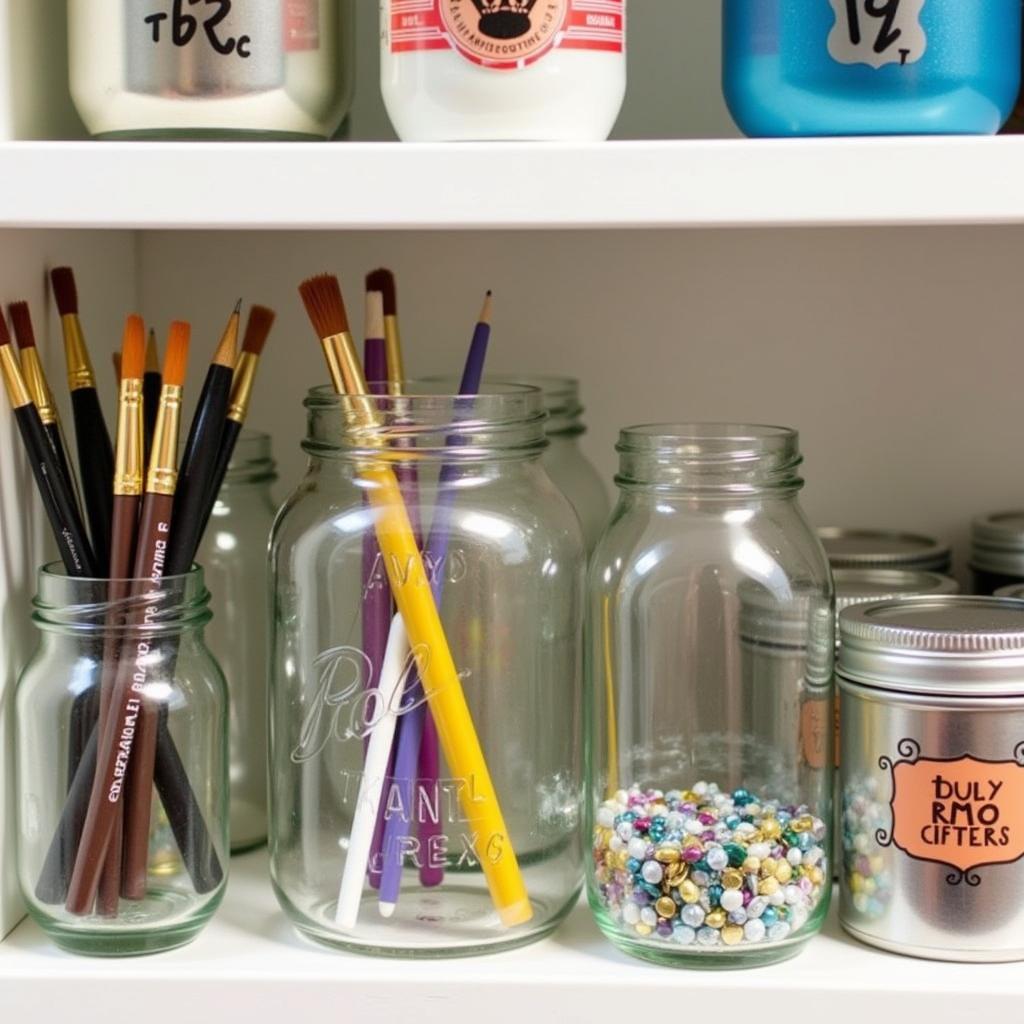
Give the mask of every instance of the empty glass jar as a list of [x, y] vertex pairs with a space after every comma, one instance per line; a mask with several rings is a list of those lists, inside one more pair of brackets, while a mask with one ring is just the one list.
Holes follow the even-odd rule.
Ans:
[[272, 660], [270, 845], [272, 878], [281, 905], [299, 931], [324, 943], [378, 955], [460, 956], [522, 944], [550, 932], [574, 904], [583, 874], [578, 812], [583, 779], [580, 730], [583, 543], [573, 509], [544, 472], [541, 457], [545, 447], [543, 396], [534, 388], [491, 386], [477, 398], [457, 398], [449, 381], [446, 394], [434, 395], [411, 383], [405, 396], [373, 398], [376, 425], [358, 426], [356, 405], [322, 388], [309, 393], [308, 473], [276, 520], [271, 553], [275, 598]]
[[267, 626], [269, 614], [267, 549], [276, 509], [270, 490], [277, 478], [268, 435], [245, 431], [239, 438], [197, 559], [204, 568], [212, 594], [213, 619], [207, 630], [207, 640], [224, 672], [230, 693], [229, 736], [231, 797], [230, 810], [231, 851], [242, 852], [266, 841], [267, 737]]
[[730, 968], [764, 964], [794, 955], [821, 927], [829, 903], [831, 842], [833, 601], [831, 578], [823, 550], [798, 505], [800, 455], [796, 432], [784, 428], [722, 424], [685, 424], [626, 428], [620, 439], [619, 503], [591, 561], [588, 586], [587, 695], [588, 708], [586, 829], [592, 845], [588, 871], [588, 896], [600, 928], [617, 946], [641, 958], [669, 965]]
[[[200, 570], [156, 584], [138, 580], [131, 595], [109, 600], [108, 581], [71, 579], [51, 567], [40, 571], [33, 618], [40, 633], [39, 647], [22, 674], [16, 691], [18, 871], [28, 913], [59, 946], [77, 953], [110, 956], [157, 952], [187, 943], [198, 934], [220, 902], [226, 881], [227, 825], [227, 694], [223, 676], [204, 642], [209, 596]], [[142, 855], [142, 892], [128, 892], [128, 842], [121, 867], [110, 872], [110, 849], [119, 850], [121, 813], [137, 776], [138, 730], [147, 711], [156, 725], [153, 810], [154, 828], [145, 830], [148, 848]], [[110, 729], [97, 730], [96, 715], [101, 699], [120, 709]], [[111, 823], [96, 834], [111, 837], [107, 846], [83, 833], [83, 821], [94, 816]], [[83, 723], [87, 739], [80, 756], [73, 754], [72, 735]], [[104, 866], [97, 885], [82, 881], [92, 863]], [[139, 699], [122, 704], [117, 699], [118, 688], [127, 688]], [[159, 821], [167, 821], [168, 842], [159, 834]], [[94, 792], [98, 764], [102, 781]]]

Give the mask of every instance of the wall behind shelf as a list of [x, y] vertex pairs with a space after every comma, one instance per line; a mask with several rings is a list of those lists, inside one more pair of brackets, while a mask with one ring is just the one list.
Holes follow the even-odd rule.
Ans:
[[[496, 288], [496, 331], [491, 365], [494, 370], [575, 373], [583, 377], [591, 431], [584, 445], [609, 479], [616, 465], [613, 447], [619, 425], [656, 420], [723, 419], [777, 422], [800, 428], [806, 457], [806, 507], [816, 522], [931, 529], [955, 538], [962, 557], [967, 523], [976, 512], [1024, 505], [1024, 467], [1019, 424], [1021, 366], [1018, 256], [1024, 228], [785, 230], [781, 231], [520, 233], [245, 234], [146, 232], [140, 236], [141, 292], [147, 317], [194, 317], [199, 343], [211, 348], [237, 295], [276, 306], [282, 317], [267, 354], [252, 424], [274, 431], [285, 491], [301, 473], [302, 399], [307, 386], [327, 382], [321, 356], [294, 289], [304, 276], [330, 268], [342, 274], [355, 326], [360, 322], [363, 272], [385, 262], [398, 271], [409, 366], [414, 374], [449, 372], [460, 365], [483, 290]], [[193, 394], [202, 367], [193, 367]]]

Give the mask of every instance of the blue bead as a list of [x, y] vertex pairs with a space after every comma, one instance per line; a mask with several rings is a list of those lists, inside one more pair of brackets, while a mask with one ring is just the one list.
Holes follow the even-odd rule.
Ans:
[[659, 887], [647, 882], [642, 882], [641, 886], [646, 893], [650, 896], [653, 901], [661, 897], [662, 893]]
[[741, 806], [751, 803], [754, 799], [748, 791], [744, 789], [736, 789], [733, 794], [733, 801], [736, 805]]
[[708, 873], [712, 871], [710, 866], [705, 859], [702, 858], [695, 863], [692, 870]]
[[769, 907], [764, 910], [761, 919], [767, 928], [769, 927], [777, 922], [778, 918], [778, 913], [774, 907]]
[[800, 833], [797, 843], [799, 849], [805, 852], [811, 848], [814, 844], [814, 838], [810, 832]]
[[718, 906], [724, 890], [722, 886], [717, 884], [709, 887], [708, 890], [708, 896], [711, 902], [712, 906]]
[[727, 827], [733, 830], [741, 823], [741, 816], [732, 813], [725, 818], [725, 823]]
[[635, 858], [629, 858], [627, 862], [627, 869], [633, 874], [638, 873], [642, 867], [643, 862]]

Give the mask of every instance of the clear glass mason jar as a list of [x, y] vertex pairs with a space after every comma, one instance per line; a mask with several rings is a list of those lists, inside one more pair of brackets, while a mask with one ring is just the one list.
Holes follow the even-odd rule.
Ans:
[[591, 561], [588, 588], [586, 830], [593, 847], [588, 862], [588, 897], [600, 928], [615, 944], [633, 955], [667, 965], [729, 968], [762, 965], [792, 956], [819, 930], [828, 908], [831, 871], [833, 590], [825, 555], [796, 498], [802, 484], [797, 433], [784, 428], [723, 424], [681, 424], [628, 428], [620, 436], [619, 503]]
[[[71, 579], [53, 565], [40, 571], [32, 616], [40, 634], [39, 646], [20, 677], [16, 692], [18, 873], [28, 913], [60, 947], [79, 954], [117, 956], [157, 952], [184, 945], [199, 933], [219, 905], [226, 883], [227, 819], [227, 691], [222, 673], [206, 645], [203, 631], [210, 617], [208, 592], [198, 566], [187, 576], [167, 578], [157, 587], [146, 581], [135, 581], [133, 595], [110, 601], [107, 580]], [[90, 797], [96, 770], [111, 742], [129, 750], [126, 769], [112, 776], [125, 782], [115, 806], [124, 809], [124, 793], [132, 787], [132, 750], [137, 714], [106, 741], [93, 724], [77, 771], [69, 770], [71, 724], [84, 706], [80, 697], [92, 690], [96, 709], [100, 690], [115, 686], [126, 668], [142, 706], [150, 700], [157, 715], [153, 810], [142, 899], [118, 898], [117, 873], [111, 891], [102, 877], [97, 898], [84, 913], [71, 912], [74, 865], [85, 856], [81, 825], [87, 814], [110, 802], [103, 790], [97, 802]], [[174, 847], [169, 858], [157, 824], [165, 814]]]
[[[281, 905], [300, 933], [334, 946], [378, 955], [451, 956], [486, 952], [527, 943], [551, 931], [573, 906], [583, 877], [580, 833], [583, 544], [577, 517], [542, 467], [545, 439], [542, 395], [534, 388], [493, 385], [477, 398], [454, 398], [450, 381], [447, 395], [426, 394], [424, 385], [408, 384], [406, 397], [374, 397], [379, 424], [371, 429], [347, 423], [348, 401], [321, 387], [308, 395], [307, 476], [277, 517], [271, 548], [275, 608], [272, 655], [270, 841], [272, 879]], [[422, 557], [393, 548], [396, 536], [410, 536], [380, 480], [392, 470], [400, 477]], [[441, 629], [425, 629], [420, 613], [393, 617], [390, 593], [403, 602], [437, 604]], [[452, 711], [463, 692], [472, 725]], [[467, 755], [470, 732], [478, 738], [482, 759]], [[398, 633], [405, 622], [412, 651]]]
[[267, 549], [277, 509], [270, 490], [278, 478], [269, 435], [245, 430], [239, 438], [198, 555], [212, 594], [213, 619], [207, 630], [207, 642], [223, 670], [229, 689], [230, 838], [232, 852], [242, 852], [266, 842], [268, 640], [269, 600]]

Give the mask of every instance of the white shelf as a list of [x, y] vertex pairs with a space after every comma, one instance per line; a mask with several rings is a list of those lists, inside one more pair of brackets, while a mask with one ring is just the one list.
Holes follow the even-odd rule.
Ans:
[[1024, 993], [1024, 965], [959, 965], [910, 960], [867, 949], [842, 935], [834, 920], [800, 957], [778, 966], [749, 972], [681, 972], [640, 963], [619, 953], [601, 937], [582, 904], [551, 939], [517, 951], [471, 960], [424, 962], [378, 960], [324, 950], [298, 938], [285, 921], [270, 890], [265, 852], [236, 859], [225, 903], [207, 930], [189, 947], [155, 957], [109, 961], [70, 957], [55, 950], [32, 923], [24, 922], [0, 948], [0, 1003], [5, 1019], [105, 1024], [123, 1019], [124, 1007], [143, 1007], [146, 1024], [181, 1024], [182, 1020], [212, 1021], [223, 1011], [233, 1020], [261, 1022], [338, 1020], [352, 1023], [411, 1020], [419, 1024], [450, 1024], [454, 1020], [486, 1020], [488, 1024], [656, 1019], [682, 1015], [686, 1020], [813, 1019], [836, 1024], [863, 1024], [863, 1020], [922, 1020], [937, 1024], [977, 1020], [1016, 1020]]
[[482, 144], [477, 145], [117, 143], [12, 143], [0, 145], [0, 227], [49, 228], [487, 229], [524, 228], [623, 228], [1024, 223], [1024, 138], [930, 137], [926, 138], [650, 141], [594, 145]]

